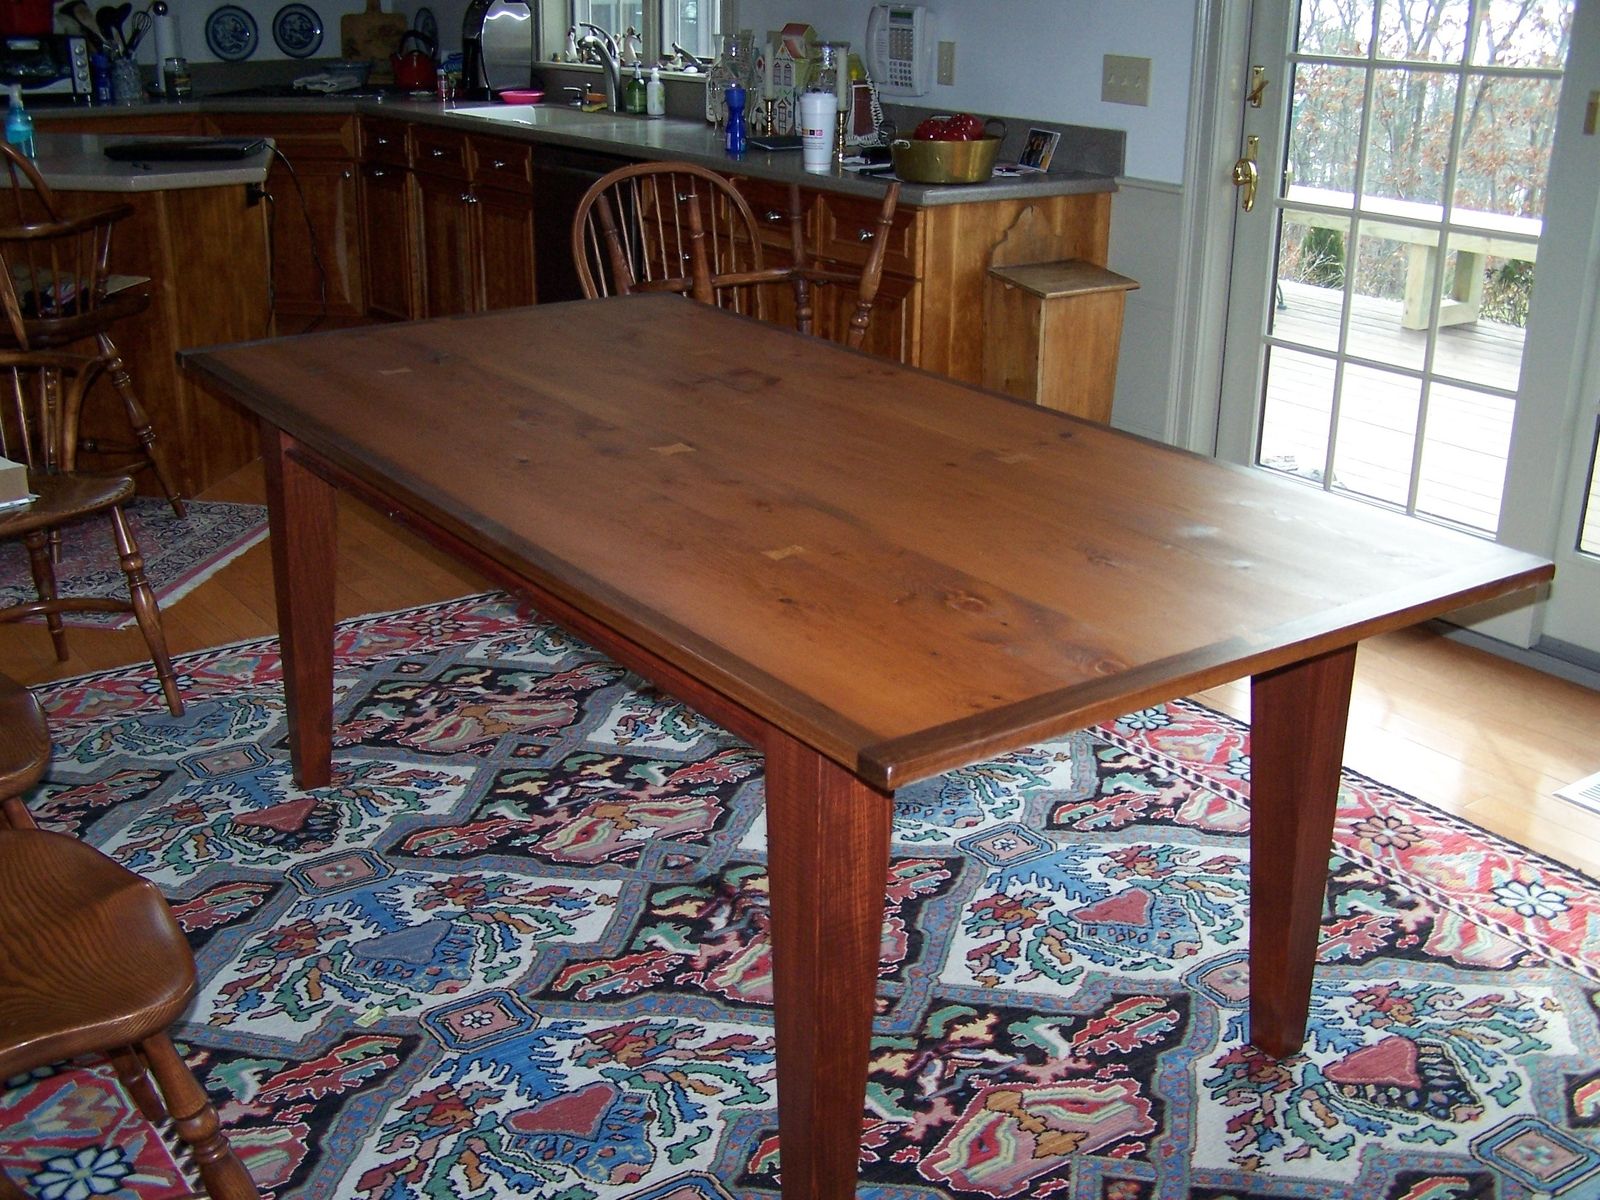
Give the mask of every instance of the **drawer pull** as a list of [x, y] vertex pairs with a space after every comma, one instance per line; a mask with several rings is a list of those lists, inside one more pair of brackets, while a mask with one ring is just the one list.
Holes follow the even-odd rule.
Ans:
[[876, 231], [870, 228], [858, 228], [857, 235], [857, 240], [861, 243], [867, 243], [873, 241], [876, 235]]
[[509, 164], [504, 160], [495, 159], [491, 161], [491, 165], [492, 169], [499, 170], [507, 169]]
[[786, 214], [780, 210], [770, 209], [764, 212], [762, 216], [762, 220], [769, 223], [778, 223], [786, 219]]
[[388, 172], [381, 168], [369, 168], [369, 177], [374, 178], [382, 178], [387, 177]]
[[380, 135], [374, 137], [374, 143], [379, 146], [385, 146], [390, 144], [389, 139], [386, 137]]
[[438, 147], [434, 147], [430, 149], [431, 158], [441, 158], [445, 157], [447, 152], [445, 149]]

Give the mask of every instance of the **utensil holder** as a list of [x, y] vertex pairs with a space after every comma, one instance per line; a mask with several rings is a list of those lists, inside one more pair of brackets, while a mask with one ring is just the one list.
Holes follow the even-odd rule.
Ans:
[[131, 105], [143, 103], [145, 99], [142, 78], [139, 66], [135, 59], [125, 56], [112, 56], [111, 61], [112, 100], [114, 104]]

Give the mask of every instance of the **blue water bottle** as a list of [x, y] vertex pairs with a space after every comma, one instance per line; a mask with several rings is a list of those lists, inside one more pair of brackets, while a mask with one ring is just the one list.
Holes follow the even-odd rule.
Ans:
[[735, 82], [724, 90], [724, 99], [727, 109], [727, 119], [725, 141], [726, 152], [733, 157], [743, 157], [746, 151], [746, 131], [744, 114], [746, 98], [745, 88]]

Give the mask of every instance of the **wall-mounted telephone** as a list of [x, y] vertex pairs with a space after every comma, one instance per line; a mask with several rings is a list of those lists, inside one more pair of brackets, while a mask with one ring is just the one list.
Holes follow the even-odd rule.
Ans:
[[868, 67], [882, 94], [917, 96], [926, 94], [932, 87], [934, 60], [929, 14], [925, 6], [909, 4], [877, 4], [870, 10], [867, 29]]

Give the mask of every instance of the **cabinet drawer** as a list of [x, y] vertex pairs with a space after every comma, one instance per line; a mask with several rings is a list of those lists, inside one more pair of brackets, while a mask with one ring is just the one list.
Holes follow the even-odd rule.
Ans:
[[413, 165], [416, 170], [451, 178], [464, 180], [468, 178], [467, 143], [465, 135], [452, 131], [416, 124], [412, 129]]
[[[746, 179], [739, 181], [739, 188], [753, 211], [763, 244], [789, 248], [791, 244], [789, 211], [790, 197], [789, 185], [769, 181]], [[811, 244], [814, 224], [811, 215], [816, 199], [816, 193], [802, 189], [800, 197], [802, 224], [808, 248]]]
[[[823, 193], [820, 197], [818, 208], [817, 257], [852, 263], [865, 263], [876, 231], [882, 201]], [[884, 261], [884, 270], [914, 276], [920, 275], [917, 211], [903, 206], [897, 207], [889, 232], [889, 241]]]
[[409, 166], [407, 123], [389, 119], [361, 118], [362, 158], [369, 162], [381, 162], [403, 167]]
[[530, 144], [495, 138], [469, 136], [468, 141], [471, 156], [473, 181], [486, 186], [521, 192], [531, 192], [532, 148]]

